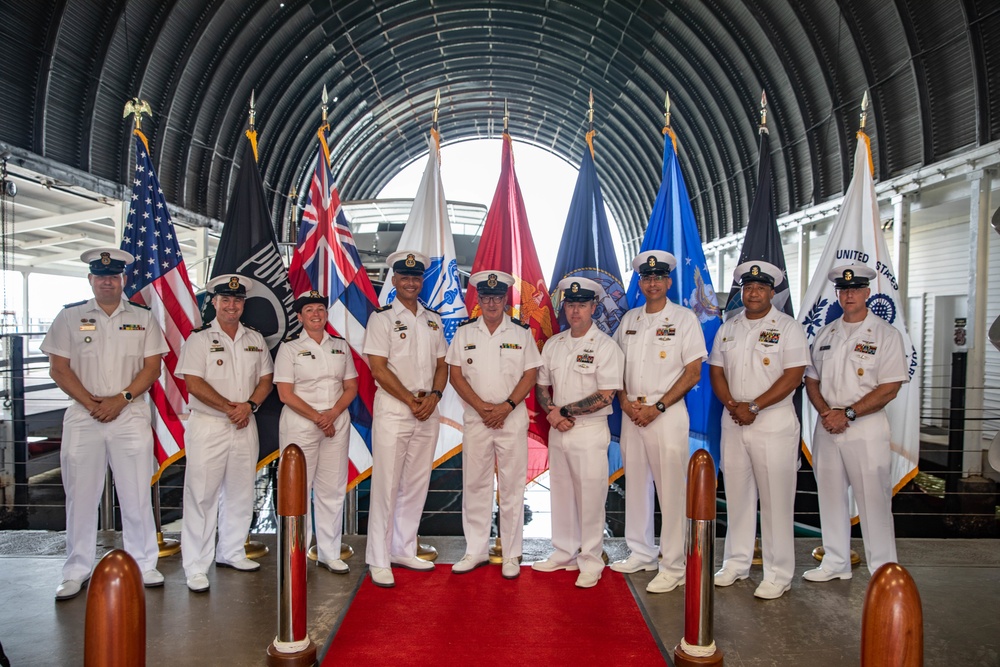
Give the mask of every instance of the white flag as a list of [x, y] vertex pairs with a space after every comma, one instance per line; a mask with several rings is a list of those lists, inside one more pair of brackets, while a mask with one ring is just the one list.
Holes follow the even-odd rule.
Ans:
[[[430, 154], [407, 221], [397, 246], [397, 250], [415, 250], [429, 257], [430, 265], [426, 269], [420, 299], [424, 306], [438, 312], [441, 316], [446, 340], [449, 345], [459, 323], [468, 318], [460, 283], [455, 249], [440, 172], [439, 138], [436, 131], [432, 130], [429, 142]], [[462, 441], [462, 427], [463, 404], [449, 383], [445, 389], [439, 406], [441, 427], [435, 454], [434, 465], [438, 465], [458, 452]], [[395, 290], [391, 284], [392, 271], [390, 266], [380, 296], [380, 302], [384, 305], [395, 299]]]
[[[908, 353], [910, 382], [903, 384], [896, 397], [886, 408], [891, 431], [891, 476], [894, 494], [916, 475], [919, 452], [919, 412], [920, 378], [917, 352], [907, 332], [897, 280], [881, 226], [872, 173], [869, 137], [859, 131], [852, 178], [803, 301], [802, 320], [810, 344], [822, 326], [840, 317], [843, 312], [838, 301], [833, 283], [826, 278], [830, 270], [851, 261], [867, 265], [875, 271], [878, 277], [872, 282], [868, 308], [900, 332], [903, 340], [903, 349]], [[803, 438], [811, 461], [811, 442], [818, 415], [808, 399], [803, 402]]]

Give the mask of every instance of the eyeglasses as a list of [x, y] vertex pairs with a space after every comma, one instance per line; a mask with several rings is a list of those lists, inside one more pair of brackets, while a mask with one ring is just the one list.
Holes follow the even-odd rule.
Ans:
[[639, 279], [641, 283], [642, 282], [655, 282], [657, 283], [666, 281], [669, 277], [665, 275], [655, 274], [648, 274], [646, 275], [641, 275]]
[[486, 296], [480, 295], [479, 298], [480, 302], [485, 303], [493, 303], [491, 304], [501, 303], [506, 297], [501, 295], [499, 296], [492, 296], [494, 295]]

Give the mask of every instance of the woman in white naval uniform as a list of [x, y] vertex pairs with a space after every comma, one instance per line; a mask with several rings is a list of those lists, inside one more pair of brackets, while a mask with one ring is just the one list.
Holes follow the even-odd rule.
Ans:
[[778, 599], [789, 589], [794, 570], [794, 540], [793, 515], [800, 428], [791, 395], [801, 383], [802, 374], [809, 362], [808, 346], [800, 323], [772, 306], [773, 287], [784, 278], [781, 270], [765, 261], [750, 261], [736, 267], [733, 280], [740, 281], [745, 310], [724, 323], [718, 331], [708, 360], [713, 391], [729, 412], [722, 417], [721, 464], [726, 493], [728, 521], [722, 569], [715, 574], [714, 583], [722, 588], [748, 577], [755, 542], [757, 501], [759, 495], [764, 578], [753, 594], [760, 599]]
[[[624, 415], [621, 441], [626, 481], [625, 537], [632, 554], [626, 559], [612, 564], [610, 569], [625, 573], [658, 569], [657, 574], [645, 589], [651, 593], [666, 593], [682, 584], [685, 574], [686, 475], [690, 456], [689, 419], [684, 397], [700, 380], [702, 363], [707, 357], [704, 335], [697, 317], [691, 310], [670, 302], [666, 296], [671, 285], [670, 273], [676, 266], [676, 257], [664, 251], [654, 250], [640, 253], [631, 264], [640, 277], [639, 285], [647, 303], [626, 312], [614, 336], [625, 355], [624, 389], [618, 396]], [[660, 503], [662, 521], [659, 549], [654, 540], [654, 505], [651, 487], [654, 483]]]
[[347, 410], [358, 391], [357, 373], [349, 346], [343, 338], [331, 335], [326, 331], [328, 298], [312, 290], [298, 295], [293, 306], [304, 331], [284, 340], [277, 353], [273, 380], [284, 405], [279, 422], [279, 445], [282, 451], [290, 444], [299, 445], [305, 457], [307, 466], [307, 489], [313, 492], [306, 524], [306, 545], [310, 543], [314, 516], [318, 557], [316, 564], [341, 575], [349, 571], [349, 566], [341, 559], [342, 513], [346, 491], [350, 434], [350, 416]]
[[545, 343], [542, 353], [543, 365], [538, 374], [535, 396], [553, 428], [549, 436], [553, 552], [546, 560], [532, 563], [535, 571], [580, 570], [575, 586], [585, 588], [596, 586], [604, 567], [602, 554], [608, 479], [607, 453], [610, 440], [608, 420], [614, 395], [622, 386], [623, 352], [592, 320], [602, 287], [592, 279], [564, 278], [556, 287], [562, 291], [562, 306], [570, 328], [552, 337]]
[[828, 278], [835, 283], [843, 316], [820, 329], [812, 346], [812, 364], [806, 371], [806, 391], [819, 416], [813, 435], [813, 464], [817, 482], [823, 544], [825, 553], [821, 566], [803, 573], [805, 580], [816, 582], [851, 578], [849, 485], [853, 491], [859, 512], [868, 568], [872, 573], [883, 564], [897, 561], [891, 503], [892, 496], [890, 430], [884, 407], [896, 396], [903, 382], [909, 382], [907, 359], [899, 332], [867, 308], [870, 280], [876, 277], [875, 271], [864, 265], [844, 265], [831, 270]]

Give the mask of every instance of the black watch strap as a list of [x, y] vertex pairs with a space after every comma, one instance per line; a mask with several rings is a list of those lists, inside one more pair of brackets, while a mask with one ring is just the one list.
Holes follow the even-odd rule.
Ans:
[[659, 401], [654, 404], [656, 408], [659, 412], [664, 413], [666, 409], [666, 405], [662, 402]]
[[571, 415], [567, 409], [568, 408], [564, 406], [562, 407], [561, 407], [559, 412], [562, 417], [567, 418], [571, 418]]
[[429, 392], [429, 394], [430, 394], [436, 395], [440, 400], [443, 396], [442, 395], [442, 392], [439, 390], [434, 389]]
[[251, 406], [251, 411], [255, 413], [258, 409], [259, 408], [258, 404], [250, 400], [245, 401]]
[[516, 409], [517, 405], [514, 401], [509, 398], [504, 401], [513, 409], [511, 410]]

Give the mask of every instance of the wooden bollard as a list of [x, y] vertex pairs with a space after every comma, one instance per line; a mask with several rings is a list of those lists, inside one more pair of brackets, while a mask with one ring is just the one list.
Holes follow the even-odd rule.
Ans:
[[134, 667], [146, 664], [146, 617], [145, 596], [141, 571], [133, 557], [123, 550], [115, 549], [104, 556], [96, 566], [88, 586], [85, 623], [84, 658], [84, 667]]
[[861, 667], [923, 667], [923, 635], [922, 608], [918, 590], [908, 571], [897, 563], [886, 563], [876, 570], [868, 585], [863, 609], [861, 639]]
[[306, 579], [307, 573], [307, 560], [305, 540], [305, 524], [307, 512], [307, 464], [303, 453], [297, 445], [291, 443], [283, 451], [279, 459], [277, 513], [279, 518], [278, 625], [277, 635], [267, 649], [267, 665], [272, 666], [310, 666], [316, 664], [317, 648], [308, 636], [306, 619], [307, 603]]
[[687, 479], [687, 500], [688, 534], [686, 554], [685, 608], [684, 636], [674, 650], [674, 664], [678, 667], [701, 666], [717, 666], [723, 664], [723, 655], [714, 644], [713, 631], [715, 522], [716, 518], [716, 472], [714, 462], [708, 451], [699, 448], [690, 458]]

